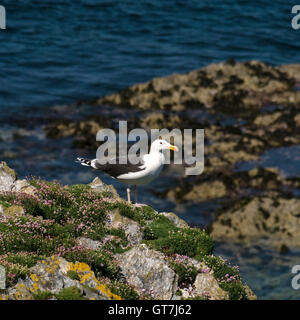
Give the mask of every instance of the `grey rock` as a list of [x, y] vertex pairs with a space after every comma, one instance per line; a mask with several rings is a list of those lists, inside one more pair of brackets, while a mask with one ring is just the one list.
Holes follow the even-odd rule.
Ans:
[[106, 224], [109, 228], [113, 228], [120, 229], [124, 230], [124, 231], [129, 243], [132, 245], [135, 245], [141, 242], [143, 238], [143, 233], [142, 233], [140, 225], [136, 222], [126, 217], [120, 215], [117, 209], [108, 214], [108, 220]]
[[171, 212], [161, 212], [160, 214], [165, 216], [166, 217], [172, 222], [177, 226], [175, 227], [182, 228], [187, 228], [188, 226], [188, 225], [184, 220], [180, 218], [175, 214]]
[[194, 285], [195, 289], [195, 293], [196, 295], [205, 296], [207, 293], [211, 300], [227, 300], [228, 298], [228, 293], [221, 289], [217, 281], [214, 277], [212, 273], [208, 272], [210, 273], [199, 273], [196, 278]]
[[0, 192], [7, 192], [12, 191], [12, 189], [17, 178], [16, 172], [8, 167], [6, 163], [5, 162], [1, 162], [0, 165]]
[[77, 245], [81, 246], [87, 249], [93, 250], [97, 250], [101, 248], [102, 244], [100, 241], [96, 241], [88, 238], [82, 237], [78, 238], [76, 240]]
[[101, 193], [103, 192], [107, 192], [110, 197], [115, 198], [119, 198], [118, 194], [116, 190], [112, 185], [108, 185], [104, 184], [100, 178], [96, 177], [89, 185], [92, 189], [93, 191]]
[[147, 292], [153, 291], [155, 298], [167, 300], [172, 299], [177, 289], [178, 276], [176, 274], [168, 265], [163, 254], [157, 251], [148, 249], [146, 245], [141, 244], [124, 253], [117, 256], [117, 260], [123, 274], [130, 285], [133, 285], [140, 294]]

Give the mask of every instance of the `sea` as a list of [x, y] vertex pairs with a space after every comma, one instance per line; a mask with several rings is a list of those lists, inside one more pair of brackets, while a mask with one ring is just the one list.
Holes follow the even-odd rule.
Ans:
[[[205, 0], [142, 0], [138, 1], [126, 0], [113, 1], [105, 0], [1, 0], [0, 5], [6, 9], [6, 29], [0, 29], [0, 157], [19, 172], [20, 178], [33, 175], [48, 179], [56, 179], [65, 184], [90, 182], [96, 175], [75, 164], [76, 150], [71, 148], [68, 139], [49, 141], [38, 124], [46, 121], [52, 107], [66, 105], [113, 93], [133, 84], [150, 80], [154, 77], [165, 76], [175, 73], [183, 73], [232, 58], [238, 61], [258, 60], [274, 65], [300, 63], [300, 30], [294, 30], [291, 22], [294, 15], [292, 9], [296, 2], [288, 0], [227, 1]], [[216, 243], [215, 253], [223, 256], [233, 263], [239, 265], [242, 277], [261, 299], [300, 299], [300, 293], [291, 286], [292, 277], [291, 270], [292, 266], [300, 263], [300, 251], [295, 249], [283, 256], [270, 248], [252, 247], [233, 244]], [[154, 195], [153, 190], [162, 190], [176, 181], [180, 173], [168, 174], [168, 168], [163, 174], [167, 179], [159, 179], [154, 185], [145, 187], [140, 200], [152, 205], [159, 210], [173, 211], [193, 225], [205, 226], [212, 218], [211, 212], [215, 207], [215, 203], [178, 205]], [[300, 177], [299, 165], [300, 153], [299, 146], [277, 150], [269, 150], [262, 156], [260, 164], [278, 166], [284, 175]], [[125, 196], [124, 187], [105, 176], [100, 176], [105, 182], [114, 184], [121, 195]], [[256, 164], [244, 163], [245, 169]]]

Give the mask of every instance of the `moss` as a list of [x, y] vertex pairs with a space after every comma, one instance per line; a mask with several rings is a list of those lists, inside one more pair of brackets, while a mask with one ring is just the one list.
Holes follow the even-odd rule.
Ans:
[[144, 230], [144, 239], [147, 240], [152, 240], [161, 238], [166, 237], [168, 236], [169, 232], [177, 230], [176, 226], [166, 217], [161, 215], [155, 217], [154, 221], [153, 221], [146, 225], [146, 226]]
[[33, 291], [32, 295], [35, 301], [36, 300], [48, 300], [52, 298], [53, 298], [54, 295], [49, 291], [42, 291], [38, 290], [40, 291], [34, 292]]
[[121, 215], [138, 222], [141, 220], [141, 216], [138, 213], [138, 211], [133, 209], [133, 207], [127, 204], [123, 203], [119, 203], [118, 206], [120, 216]]
[[158, 250], [160, 250], [169, 255], [177, 253], [182, 255], [186, 255], [191, 257], [200, 256], [204, 256], [212, 253], [214, 243], [211, 237], [203, 231], [199, 229], [195, 228], [185, 228], [181, 229], [177, 228], [172, 231], [170, 231], [166, 237], [159, 238], [155, 240], [150, 241], [146, 242], [151, 246]]
[[59, 293], [55, 294], [55, 297], [59, 300], [86, 300], [86, 298], [84, 298], [81, 292], [77, 287], [73, 286], [70, 287], [62, 289]]
[[176, 296], [182, 296], [182, 292], [179, 288], [175, 293]]
[[73, 280], [80, 280], [80, 278], [76, 271], [72, 270], [70, 270], [67, 272], [67, 276]]
[[152, 220], [156, 218], [158, 214], [156, 212], [152, 207], [148, 206], [144, 206], [140, 208], [138, 208], [138, 210], [141, 214], [144, 220]]

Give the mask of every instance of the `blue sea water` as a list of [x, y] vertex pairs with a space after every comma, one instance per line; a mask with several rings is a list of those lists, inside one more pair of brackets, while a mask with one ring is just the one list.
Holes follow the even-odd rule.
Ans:
[[0, 110], [12, 110], [20, 114], [23, 106], [37, 106], [44, 107], [59, 103], [66, 103], [80, 99], [94, 97], [110, 93], [135, 83], [145, 81], [154, 77], [184, 72], [233, 57], [238, 60], [250, 60], [255, 59], [275, 64], [295, 63], [300, 61], [300, 31], [293, 30], [291, 26], [291, 10], [296, 1], [268, 0], [249, 1], [241, 0], [232, 1], [202, 0], [143, 0], [139, 1], [127, 0], [122, 1], [96, 0], [23, 0], [17, 1], [5, 0], [0, 2], [6, 8], [7, 22], [7, 30], [0, 30]]
[[[41, 129], [28, 127], [22, 137], [14, 138], [14, 128], [2, 119], [18, 119], [30, 123], [30, 117], [44, 115], [50, 106], [69, 103], [108, 94], [138, 82], [143, 82], [159, 76], [185, 72], [231, 58], [241, 61], [248, 60], [259, 60], [276, 65], [300, 62], [300, 30], [293, 30], [291, 24], [291, 10], [296, 1], [270, 0], [249, 1], [183, 0], [122, 0], [116, 1], [98, 0], [0, 0], [0, 4], [6, 7], [7, 21], [7, 30], [0, 30], [0, 137], [0, 152], [6, 156], [5, 160], [20, 173], [21, 177], [33, 174], [48, 179], [58, 178], [64, 183], [87, 183], [94, 177], [93, 173], [73, 163], [77, 150], [71, 149], [69, 141], [58, 142], [47, 142]], [[238, 246], [233, 248], [218, 243], [215, 252], [227, 256], [240, 265], [242, 276], [261, 298], [298, 299], [299, 295], [289, 287], [290, 267], [298, 261], [299, 252], [279, 258], [274, 252], [271, 261], [265, 252], [251, 248], [251, 252]], [[180, 207], [152, 196], [152, 186], [146, 186], [139, 199], [152, 205], [159, 210], [172, 210], [192, 224], [202, 225], [210, 219], [210, 207], [216, 204], [192, 205]], [[286, 162], [279, 168], [288, 175], [295, 175], [300, 148], [284, 149]], [[266, 166], [275, 165], [274, 160], [282, 158], [282, 151], [271, 151], [261, 159]], [[163, 189], [161, 178], [154, 183], [155, 190]], [[120, 195], [125, 196], [124, 188], [115, 183]], [[164, 172], [170, 184], [175, 177]], [[100, 176], [106, 183], [113, 183], [108, 177]], [[28, 113], [27, 107], [35, 107], [34, 112]]]

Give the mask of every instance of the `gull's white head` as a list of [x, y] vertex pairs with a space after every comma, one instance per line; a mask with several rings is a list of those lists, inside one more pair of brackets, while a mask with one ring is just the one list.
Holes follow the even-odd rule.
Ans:
[[160, 152], [164, 150], [169, 150], [178, 151], [178, 148], [176, 146], [172, 145], [165, 140], [161, 139], [157, 139], [151, 144], [150, 153], [155, 152]]

